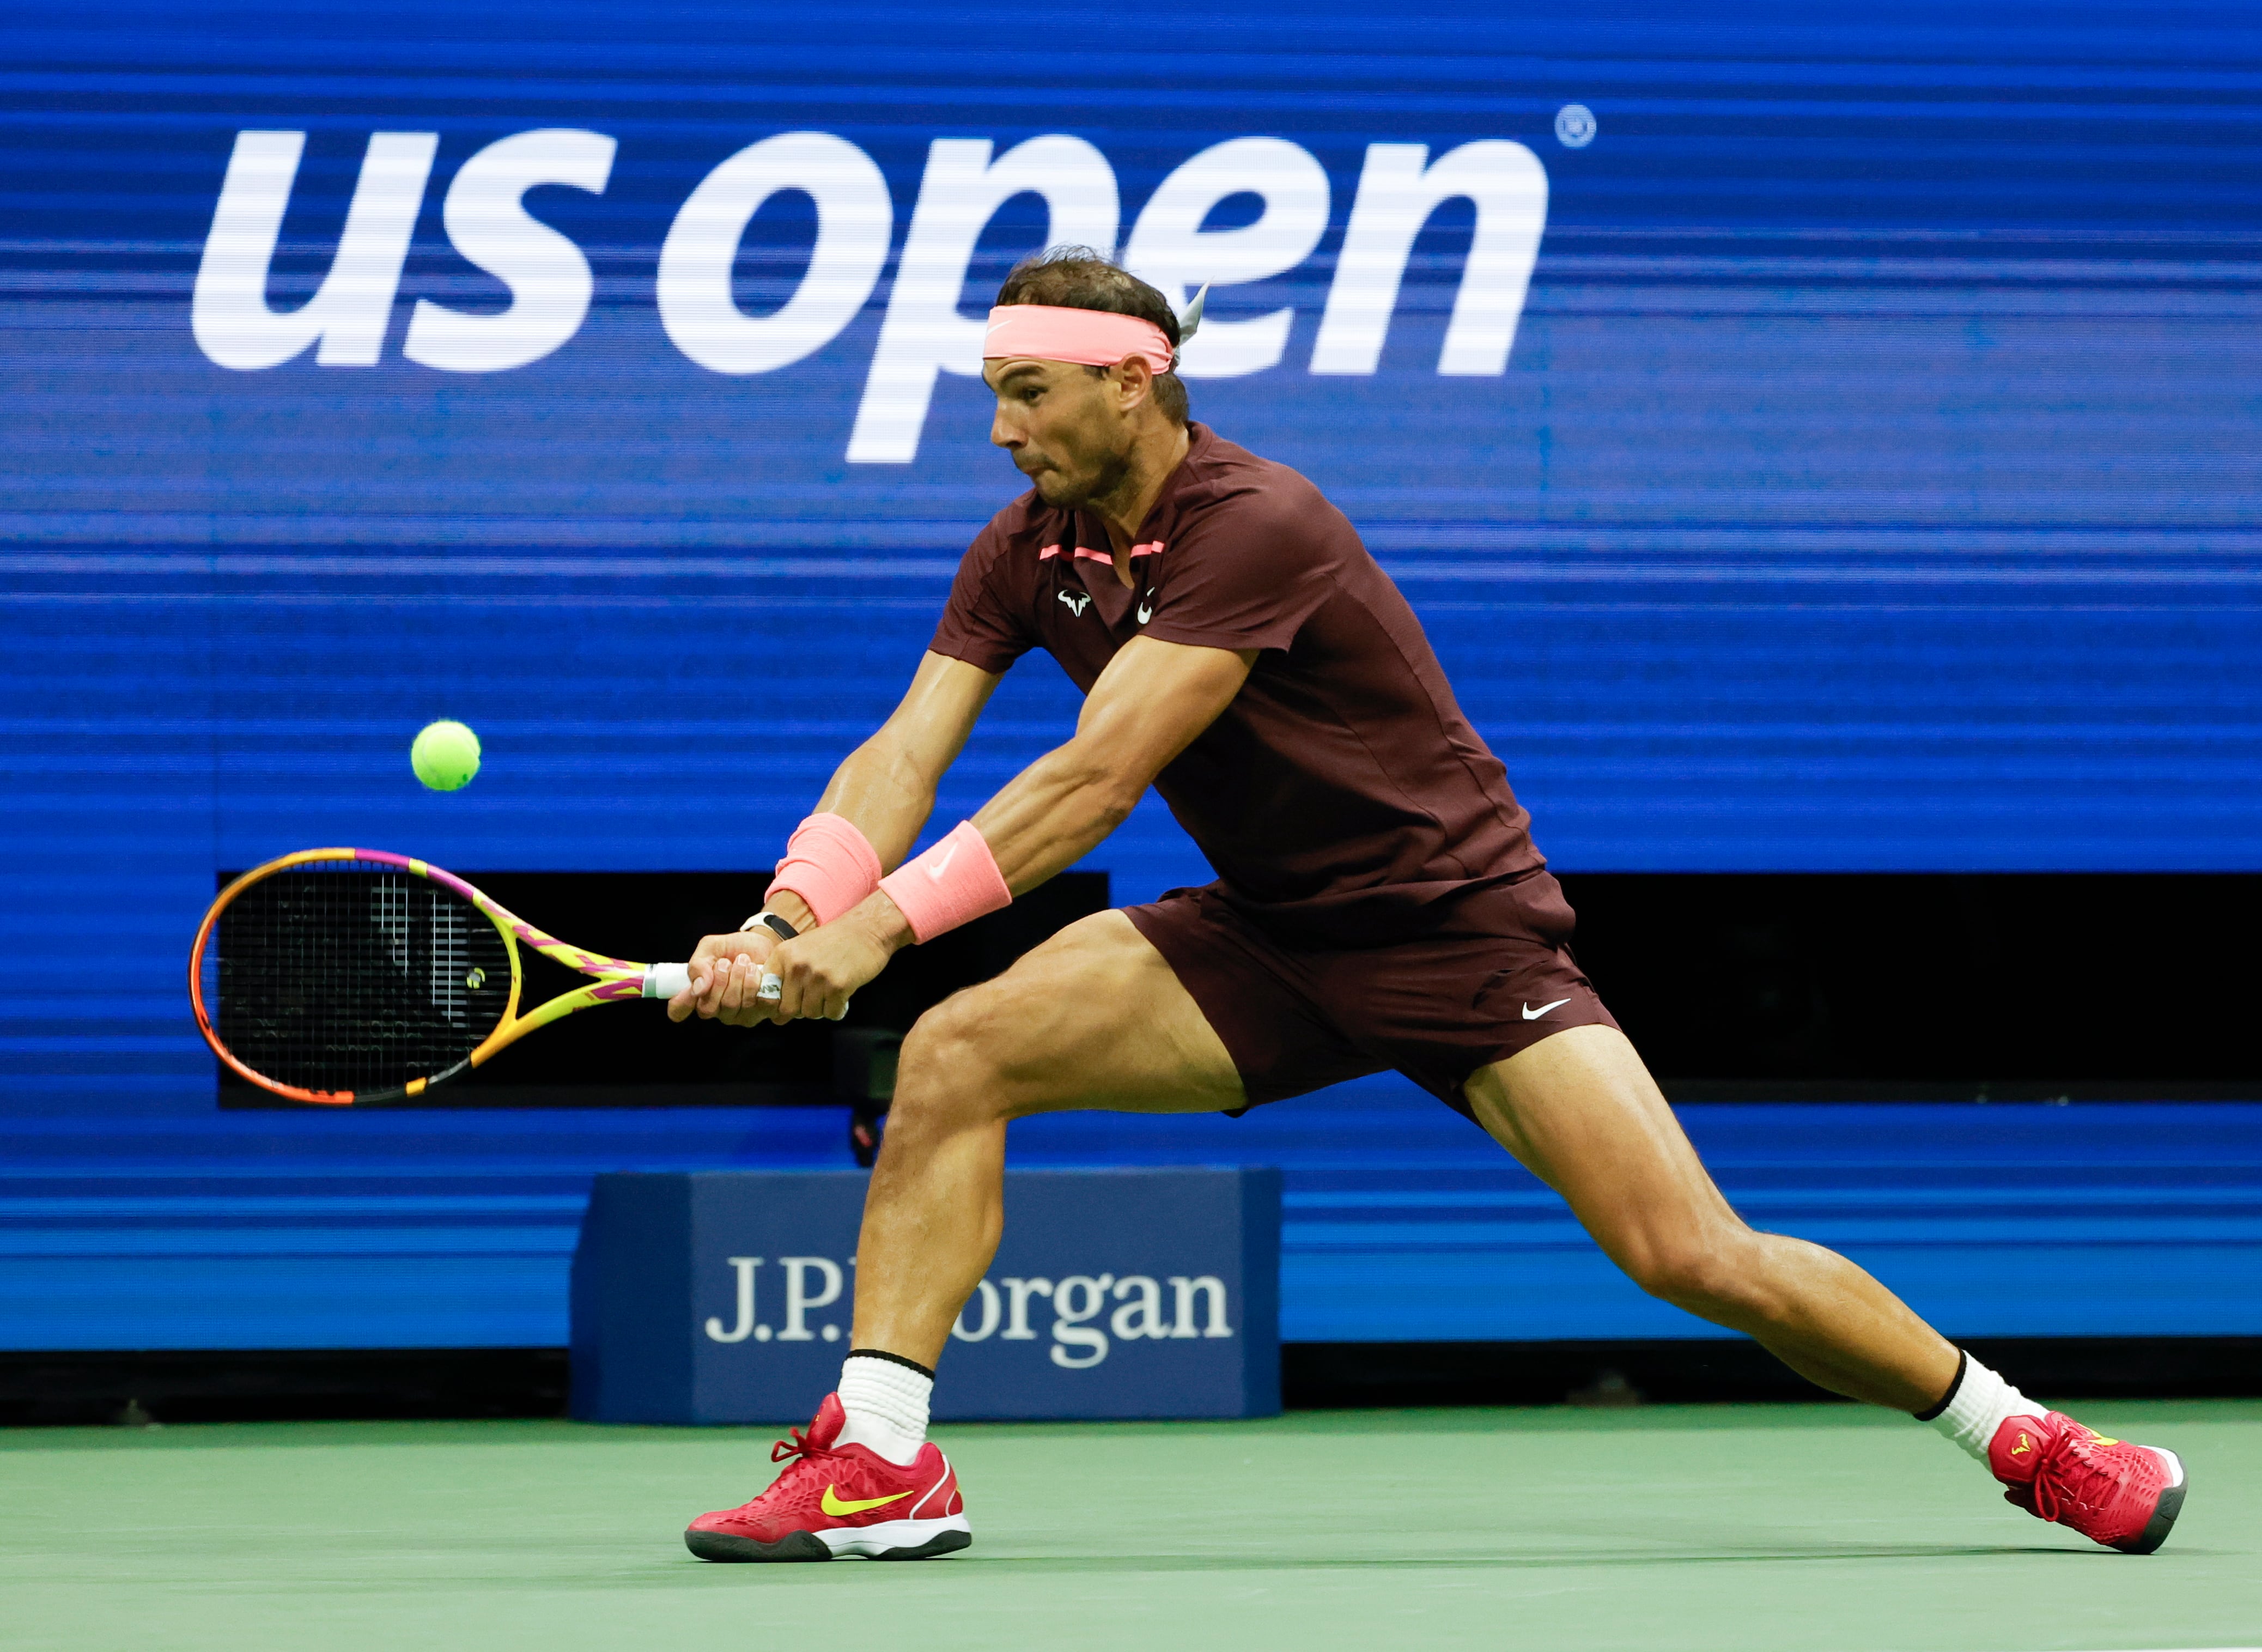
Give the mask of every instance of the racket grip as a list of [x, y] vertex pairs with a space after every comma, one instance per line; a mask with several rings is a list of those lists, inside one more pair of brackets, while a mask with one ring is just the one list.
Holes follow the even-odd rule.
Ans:
[[649, 966], [645, 974], [642, 994], [645, 998], [672, 998], [688, 988], [690, 979], [688, 965], [683, 963], [659, 963]]

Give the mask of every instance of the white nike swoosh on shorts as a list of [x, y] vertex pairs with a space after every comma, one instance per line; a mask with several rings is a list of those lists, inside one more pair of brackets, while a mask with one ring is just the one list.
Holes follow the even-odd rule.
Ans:
[[1523, 1007], [1523, 1018], [1528, 1021], [1542, 1018], [1551, 1011], [1572, 1001], [1567, 997], [1546, 1004], [1535, 1010], [1527, 1004]]

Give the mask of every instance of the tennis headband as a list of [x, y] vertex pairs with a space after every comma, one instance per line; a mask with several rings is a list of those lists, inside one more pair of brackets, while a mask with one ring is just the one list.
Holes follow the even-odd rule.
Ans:
[[[1172, 371], [1176, 360], [1171, 343], [1159, 326], [1138, 317], [1080, 308], [1027, 304], [997, 306], [990, 312], [983, 358], [1031, 357], [1102, 367], [1113, 366], [1129, 356], [1143, 357], [1157, 375]], [[1191, 337], [1199, 327], [1207, 289], [1205, 285], [1180, 319], [1181, 339]]]

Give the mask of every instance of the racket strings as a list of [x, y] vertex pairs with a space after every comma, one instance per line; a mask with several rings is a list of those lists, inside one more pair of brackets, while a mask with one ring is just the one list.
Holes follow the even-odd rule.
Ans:
[[394, 867], [340, 861], [286, 869], [244, 889], [222, 913], [217, 928], [215, 989], [220, 1040], [247, 1066], [276, 1082], [310, 1091], [371, 1093], [439, 1074], [467, 1056], [501, 1021], [508, 1000], [511, 974], [507, 944], [484, 914], [450, 891]]

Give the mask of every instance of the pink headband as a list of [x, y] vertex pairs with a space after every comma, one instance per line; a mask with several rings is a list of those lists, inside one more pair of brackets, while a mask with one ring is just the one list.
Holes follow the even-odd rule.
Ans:
[[1070, 307], [1024, 304], [992, 307], [983, 346], [983, 358], [1030, 357], [1095, 366], [1113, 366], [1129, 356], [1142, 357], [1156, 374], [1171, 372], [1175, 356], [1165, 335], [1155, 323], [1133, 316]]

